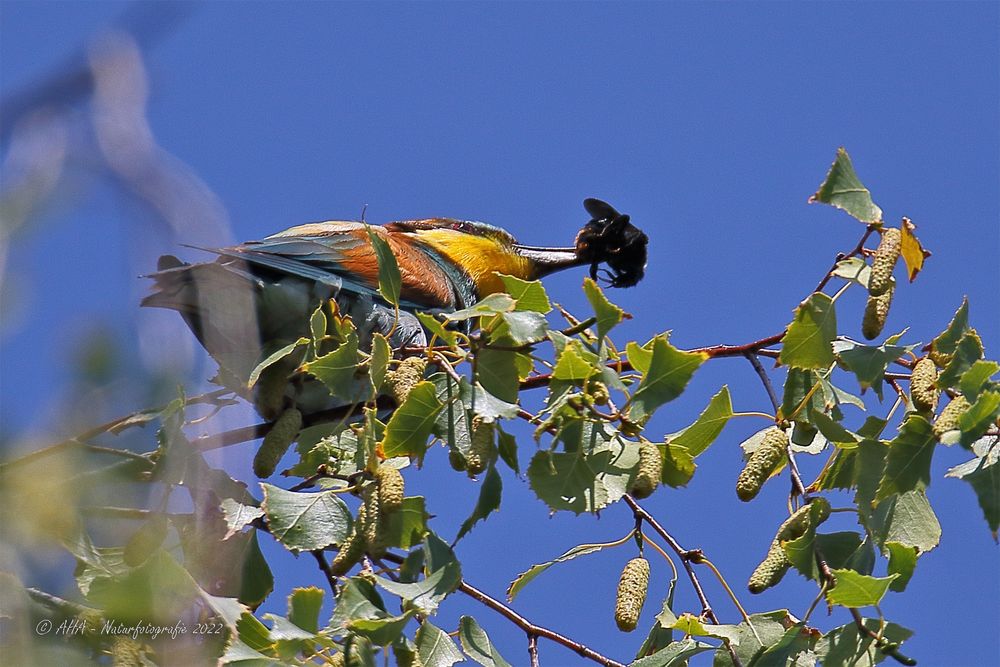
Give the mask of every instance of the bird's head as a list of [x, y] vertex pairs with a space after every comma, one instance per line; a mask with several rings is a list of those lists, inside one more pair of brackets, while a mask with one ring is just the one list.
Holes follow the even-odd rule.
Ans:
[[390, 229], [406, 232], [445, 257], [470, 276], [479, 298], [504, 288], [497, 273], [509, 274], [524, 279], [536, 279], [566, 268], [590, 265], [592, 278], [598, 279], [599, 264], [606, 263], [608, 268], [603, 272], [610, 287], [626, 287], [634, 285], [643, 277], [647, 254], [647, 236], [629, 222], [629, 216], [620, 214], [607, 203], [594, 199], [586, 199], [585, 206], [592, 219], [578, 232], [574, 247], [540, 247], [521, 244], [507, 231], [485, 223], [442, 218], [391, 223]]

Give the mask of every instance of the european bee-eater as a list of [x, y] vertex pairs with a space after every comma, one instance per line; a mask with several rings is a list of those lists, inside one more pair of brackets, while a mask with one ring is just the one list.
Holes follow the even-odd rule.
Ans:
[[[468, 306], [503, 288], [498, 272], [530, 280], [570, 267], [588, 265], [596, 278], [599, 263], [608, 263], [607, 282], [614, 287], [632, 286], [642, 278], [646, 261], [647, 237], [607, 203], [589, 198], [584, 206], [592, 218], [577, 235], [574, 247], [536, 247], [519, 244], [509, 232], [485, 223], [442, 218], [403, 221], [373, 226], [354, 221], [324, 221], [296, 226], [263, 239], [212, 251], [219, 256], [215, 261], [189, 265], [170, 255], [161, 257], [155, 274], [155, 291], [142, 301], [142, 305], [178, 310], [205, 348], [225, 370], [243, 380], [266, 354], [309, 334], [309, 317], [318, 305], [334, 298], [341, 313], [351, 316], [363, 348], [376, 331], [388, 336], [391, 346], [426, 344], [425, 332], [413, 312], [448, 312]], [[400, 314], [378, 294], [378, 261], [368, 234], [370, 230], [386, 241], [394, 254], [402, 279]]]

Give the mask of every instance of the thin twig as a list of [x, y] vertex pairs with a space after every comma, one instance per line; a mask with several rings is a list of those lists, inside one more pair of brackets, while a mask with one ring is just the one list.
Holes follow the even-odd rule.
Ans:
[[778, 412], [780, 405], [768, 375], [759, 360], [757, 353], [753, 351], [748, 351], [743, 354], [751, 364], [759, 377], [765, 389], [772, 404], [775, 414]]
[[328, 563], [324, 554], [323, 550], [315, 550], [310, 552], [316, 560], [320, 569], [326, 578], [334, 597], [336, 597], [338, 591], [337, 580]]
[[[715, 625], [720, 625], [719, 619], [710, 605], [691, 562], [698, 562], [702, 555], [700, 550], [686, 550], [643, 508], [630, 495], [626, 494], [622, 497], [632, 510], [638, 520], [643, 520], [675, 551], [680, 558], [683, 566], [702, 605], [702, 615], [707, 618]], [[724, 642], [735, 667], [743, 667], [740, 659], [729, 642]]]
[[538, 636], [529, 632], [527, 633], [528, 645], [528, 650], [531, 667], [539, 667], [538, 649], [537, 642]]
[[[168, 404], [156, 407], [137, 411], [94, 427], [76, 436], [32, 452], [18, 458], [0, 464], [0, 471], [6, 472], [17, 467], [29, 464], [39, 459], [58, 453], [63, 450], [77, 447], [96, 448], [94, 451], [122, 456], [129, 456], [121, 450], [110, 448], [104, 448], [89, 444], [87, 441], [109, 432], [116, 434], [132, 425], [144, 425], [156, 418], [156, 415], [166, 409]], [[185, 405], [192, 405], [204, 403], [210, 403], [223, 396], [232, 392], [227, 389], [219, 389], [185, 399]], [[148, 419], [140, 420], [140, 418], [149, 415]]]
[[847, 253], [838, 253], [832, 265], [823, 278], [813, 290], [814, 293], [822, 290], [833, 276], [833, 272], [839, 263], [843, 260], [862, 253], [865, 243], [870, 236], [880, 225], [876, 224], [870, 224], [856, 246], [852, 250]]
[[535, 625], [506, 605], [486, 594], [463, 580], [460, 584], [458, 590], [488, 607], [499, 613], [523, 630], [530, 636], [543, 637], [574, 651], [579, 655], [607, 667], [625, 667], [623, 664], [605, 656], [582, 644], [549, 629]]

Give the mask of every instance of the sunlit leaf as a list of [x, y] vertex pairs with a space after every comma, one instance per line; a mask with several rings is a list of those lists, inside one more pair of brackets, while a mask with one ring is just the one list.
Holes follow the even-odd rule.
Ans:
[[857, 608], [877, 605], [888, 590], [893, 580], [900, 576], [895, 574], [888, 577], [880, 578], [864, 575], [849, 569], [833, 569], [832, 573], [836, 581], [836, 585], [827, 591], [826, 597], [830, 604], [839, 605], [851, 608]]
[[660, 406], [674, 399], [682, 393], [695, 372], [709, 356], [702, 352], [688, 352], [680, 350], [673, 346], [662, 336], [657, 336], [654, 340], [650, 364], [630, 402], [630, 419], [642, 424]]
[[597, 318], [597, 334], [599, 339], [603, 339], [611, 329], [622, 321], [625, 316], [624, 310], [609, 301], [603, 291], [594, 280], [588, 277], [584, 279], [583, 290]]
[[532, 311], [542, 313], [547, 313], [551, 311], [552, 307], [544, 287], [540, 281], [528, 281], [509, 275], [498, 273], [507, 293], [517, 301], [516, 309], [520, 311]]
[[831, 275], [855, 282], [867, 290], [870, 277], [871, 267], [863, 258], [855, 256], [838, 261]]
[[293, 623], [304, 630], [313, 633], [318, 632], [319, 628], [318, 620], [324, 596], [324, 590], [314, 587], [293, 589], [288, 599], [288, 619]]
[[509, 663], [501, 656], [485, 632], [471, 616], [461, 616], [459, 626], [459, 636], [465, 653], [476, 662], [485, 667], [511, 667]]
[[888, 541], [884, 544], [889, 560], [887, 574], [898, 576], [890, 583], [890, 590], [897, 592], [903, 592], [914, 571], [919, 553], [918, 548], [893, 541]]
[[400, 271], [396, 258], [387, 240], [370, 226], [365, 226], [378, 262], [378, 272], [379, 292], [386, 301], [395, 306], [399, 306], [402, 281]]
[[732, 405], [728, 386], [724, 386], [710, 401], [708, 405], [695, 422], [683, 430], [668, 437], [670, 444], [684, 447], [691, 456], [698, 456], [717, 438], [733, 414]]
[[824, 369], [830, 366], [834, 360], [832, 344], [836, 334], [836, 316], [834, 304], [831, 297], [820, 291], [811, 295], [796, 308], [793, 320], [789, 325], [782, 341], [782, 347], [779, 357], [779, 362], [792, 367], [806, 369]]
[[916, 413], [910, 413], [901, 427], [897, 436], [890, 443], [885, 469], [876, 494], [875, 500], [879, 502], [892, 495], [914, 490], [922, 490], [930, 484], [930, 473], [931, 461], [937, 440], [927, 419]]
[[930, 257], [931, 253], [923, 248], [919, 240], [914, 233], [916, 226], [908, 218], [904, 217], [901, 224], [901, 254], [907, 269], [908, 281], [913, 282], [918, 274], [922, 270], [925, 259]]
[[415, 638], [421, 665], [428, 667], [448, 667], [465, 659], [463, 655], [448, 634], [435, 626], [425, 619], [417, 632]]
[[448, 313], [445, 317], [451, 321], [457, 321], [470, 319], [484, 316], [495, 315], [500, 313], [513, 311], [516, 306], [516, 301], [507, 294], [499, 293], [495, 293], [489, 295], [472, 306], [467, 308]]
[[495, 467], [491, 465], [488, 470], [483, 480], [478, 499], [472, 513], [463, 523], [455, 539], [455, 543], [469, 532], [478, 521], [485, 520], [493, 512], [499, 510], [502, 493], [502, 482], [500, 476]]
[[[856, 624], [852, 622], [832, 630], [824, 635], [816, 647], [816, 654], [823, 665], [849, 665], [853, 667], [872, 667], [886, 659], [887, 655], [876, 647], [876, 639], [866, 632], [860, 632]], [[898, 645], [912, 635], [912, 631], [893, 623], [884, 623], [877, 619], [863, 619], [862, 623], [867, 630], [876, 636], [882, 636], [885, 640]]]
[[424, 380], [413, 387], [403, 404], [393, 412], [386, 426], [382, 446], [383, 455], [387, 457], [410, 456], [422, 459], [427, 446], [427, 441], [435, 424], [435, 418], [444, 405], [438, 400], [434, 383]]
[[431, 314], [421, 312], [417, 312], [416, 315], [423, 327], [429, 331], [434, 336], [436, 336], [453, 348], [456, 344], [457, 338], [457, 333], [445, 327], [443, 323], [438, 318]]
[[341, 543], [345, 540], [352, 524], [352, 515], [345, 503], [332, 492], [308, 493], [292, 492], [261, 482], [264, 493], [263, 508], [267, 516], [269, 529], [273, 536], [288, 548], [298, 550], [310, 550], [321, 549], [332, 544]]
[[299, 347], [310, 343], [309, 339], [303, 337], [294, 342], [279, 349], [271, 354], [261, 362], [251, 371], [247, 384], [248, 388], [252, 388], [259, 379], [261, 374], [269, 367], [293, 353]]
[[353, 333], [335, 350], [311, 362], [304, 364], [304, 369], [322, 382], [333, 396], [352, 402], [363, 402], [372, 396], [371, 382], [360, 366], [362, 360], [359, 352], [357, 335]]
[[855, 172], [850, 157], [842, 146], [837, 152], [836, 158], [823, 182], [815, 194], [808, 199], [809, 203], [827, 203], [846, 212], [860, 221], [867, 223], [874, 223], [882, 220], [882, 211], [873, 201], [870, 193], [859, 180]]
[[1000, 527], [1000, 464], [1000, 435], [984, 437], [972, 445], [976, 457], [947, 471], [946, 476], [964, 480], [972, 487], [995, 541]]
[[925, 494], [921, 491], [914, 490], [897, 496], [893, 496], [883, 501], [872, 515], [869, 521], [872, 532], [881, 546], [888, 542], [895, 542], [919, 549], [921, 553], [929, 551], [940, 543], [941, 527]]
[[507, 588], [507, 598], [510, 602], [535, 578], [554, 565], [572, 560], [582, 556], [600, 552], [606, 547], [600, 544], [582, 544], [572, 548], [553, 560], [534, 565], [526, 571], [517, 576]]

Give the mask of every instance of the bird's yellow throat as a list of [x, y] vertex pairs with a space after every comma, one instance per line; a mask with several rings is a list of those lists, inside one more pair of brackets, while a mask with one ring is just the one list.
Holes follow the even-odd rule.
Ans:
[[419, 240], [425, 243], [464, 271], [472, 278], [480, 298], [492, 293], [504, 291], [504, 286], [497, 273], [512, 275], [525, 280], [535, 279], [535, 268], [531, 260], [519, 255], [510, 243], [502, 239], [459, 232], [447, 229], [418, 230], [416, 235]]

